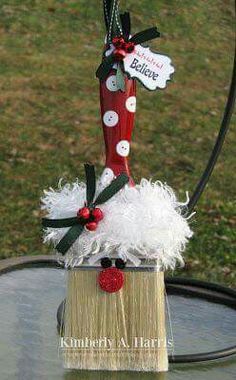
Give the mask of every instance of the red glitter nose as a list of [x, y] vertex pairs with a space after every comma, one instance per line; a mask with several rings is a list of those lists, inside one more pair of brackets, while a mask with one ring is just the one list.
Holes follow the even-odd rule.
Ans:
[[99, 273], [98, 278], [98, 282], [100, 286], [100, 288], [104, 291], [111, 293], [119, 291], [122, 287], [124, 283], [124, 273], [120, 270], [114, 267], [110, 267], [105, 269], [100, 272]]

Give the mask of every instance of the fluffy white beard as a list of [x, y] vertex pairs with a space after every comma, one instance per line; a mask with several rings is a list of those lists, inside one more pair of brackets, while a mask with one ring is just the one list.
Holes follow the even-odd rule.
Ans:
[[[126, 186], [121, 191], [108, 201], [100, 206], [104, 214], [104, 219], [98, 223], [97, 231], [91, 232], [85, 229], [64, 257], [66, 266], [80, 265], [85, 257], [89, 258], [89, 262], [93, 264], [101, 258], [115, 254], [125, 260], [129, 260], [137, 267], [140, 263], [140, 259], [155, 260], [156, 266], [160, 269], [174, 268], [177, 262], [183, 265], [182, 253], [192, 233], [187, 220], [182, 214], [186, 207], [188, 200], [184, 203], [178, 202], [174, 192], [169, 186], [163, 184], [159, 181], [153, 182], [142, 179], [139, 185], [132, 187]], [[58, 190], [50, 189], [44, 192], [42, 200], [42, 209], [46, 211], [48, 218], [54, 219], [72, 217], [76, 216], [78, 209], [84, 206], [86, 199], [86, 187], [84, 183], [77, 182], [62, 186], [60, 180]], [[55, 247], [69, 229], [67, 228], [54, 229], [46, 227], [44, 237], [44, 242], [52, 242]], [[104, 187], [99, 180], [97, 188], [98, 195]]]

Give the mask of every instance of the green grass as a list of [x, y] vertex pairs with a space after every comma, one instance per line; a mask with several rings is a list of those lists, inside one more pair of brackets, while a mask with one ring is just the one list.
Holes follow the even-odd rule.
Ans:
[[[0, 88], [0, 172], [1, 258], [19, 255], [32, 255], [50, 253], [50, 248], [42, 245], [39, 206], [39, 200], [43, 189], [55, 185], [60, 177], [70, 180], [83, 174], [83, 162], [93, 160], [101, 172], [103, 165], [103, 138], [100, 124], [98, 82], [95, 78], [95, 71], [99, 63], [104, 35], [101, 7], [96, 0], [38, 1], [9, 0], [0, 10]], [[152, 43], [153, 48], [171, 56], [176, 68], [174, 79], [165, 91], [150, 93], [138, 86], [138, 109], [131, 156], [131, 166], [135, 180], [145, 176], [168, 181], [183, 200], [185, 190], [192, 192], [209, 156], [217, 134], [229, 86], [233, 57], [234, 31], [234, 0], [188, 0], [170, 1], [158, 0], [129, 0], [126, 7], [132, 12], [133, 32], [156, 24], [164, 37]], [[235, 186], [236, 180], [235, 147], [235, 115], [222, 153], [210, 182], [197, 208], [197, 212], [191, 223], [195, 234], [186, 252], [186, 267], [177, 274], [215, 281], [235, 286]]]

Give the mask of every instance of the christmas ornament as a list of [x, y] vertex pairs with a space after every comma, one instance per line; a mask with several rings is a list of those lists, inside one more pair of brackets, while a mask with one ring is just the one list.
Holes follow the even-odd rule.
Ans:
[[[115, 345], [114, 350], [109, 350], [105, 347], [94, 347], [63, 350], [63, 359], [65, 368], [117, 370], [164, 371], [168, 370], [168, 362], [165, 325], [164, 271], [184, 262], [182, 254], [188, 241], [192, 235], [186, 216], [186, 206], [188, 202], [179, 202], [173, 190], [165, 183], [143, 179], [136, 185], [131, 176], [128, 162], [136, 108], [136, 78], [149, 90], [164, 88], [174, 70], [168, 57], [152, 52], [149, 47], [141, 45], [161, 35], [155, 26], [132, 35], [129, 13], [119, 14], [117, 0], [104, 0], [104, 11], [107, 34], [103, 57], [96, 74], [100, 81], [100, 105], [106, 155], [105, 168], [100, 178], [96, 182], [94, 166], [85, 164], [86, 184], [79, 181], [63, 185], [60, 181], [58, 189], [45, 191], [42, 201], [42, 208], [47, 214], [43, 221], [45, 242], [52, 242], [68, 270], [68, 285], [62, 335], [73, 339], [110, 337]], [[134, 347], [134, 339], [141, 336], [147, 339], [154, 338], [162, 344], [151, 347]]]

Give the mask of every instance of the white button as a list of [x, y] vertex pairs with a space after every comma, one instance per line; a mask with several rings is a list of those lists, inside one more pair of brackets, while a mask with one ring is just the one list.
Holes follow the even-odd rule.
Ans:
[[115, 176], [113, 170], [109, 168], [105, 168], [102, 174], [100, 179], [102, 184], [105, 185], [109, 185], [114, 178]]
[[116, 77], [115, 75], [111, 75], [111, 76], [107, 78], [106, 82], [106, 86], [109, 91], [113, 91], [113, 92], [118, 90], [117, 88], [117, 84]]
[[118, 114], [114, 111], [109, 111], [105, 112], [105, 113], [103, 117], [103, 120], [104, 124], [108, 127], [113, 127], [117, 124], [119, 119]]
[[128, 141], [126, 140], [121, 140], [116, 146], [116, 150], [118, 154], [119, 155], [123, 157], [127, 157], [129, 154], [130, 149], [130, 145]]
[[126, 103], [126, 107], [128, 111], [134, 113], [136, 110], [136, 97], [134, 96], [129, 96], [131, 97], [127, 98]]

